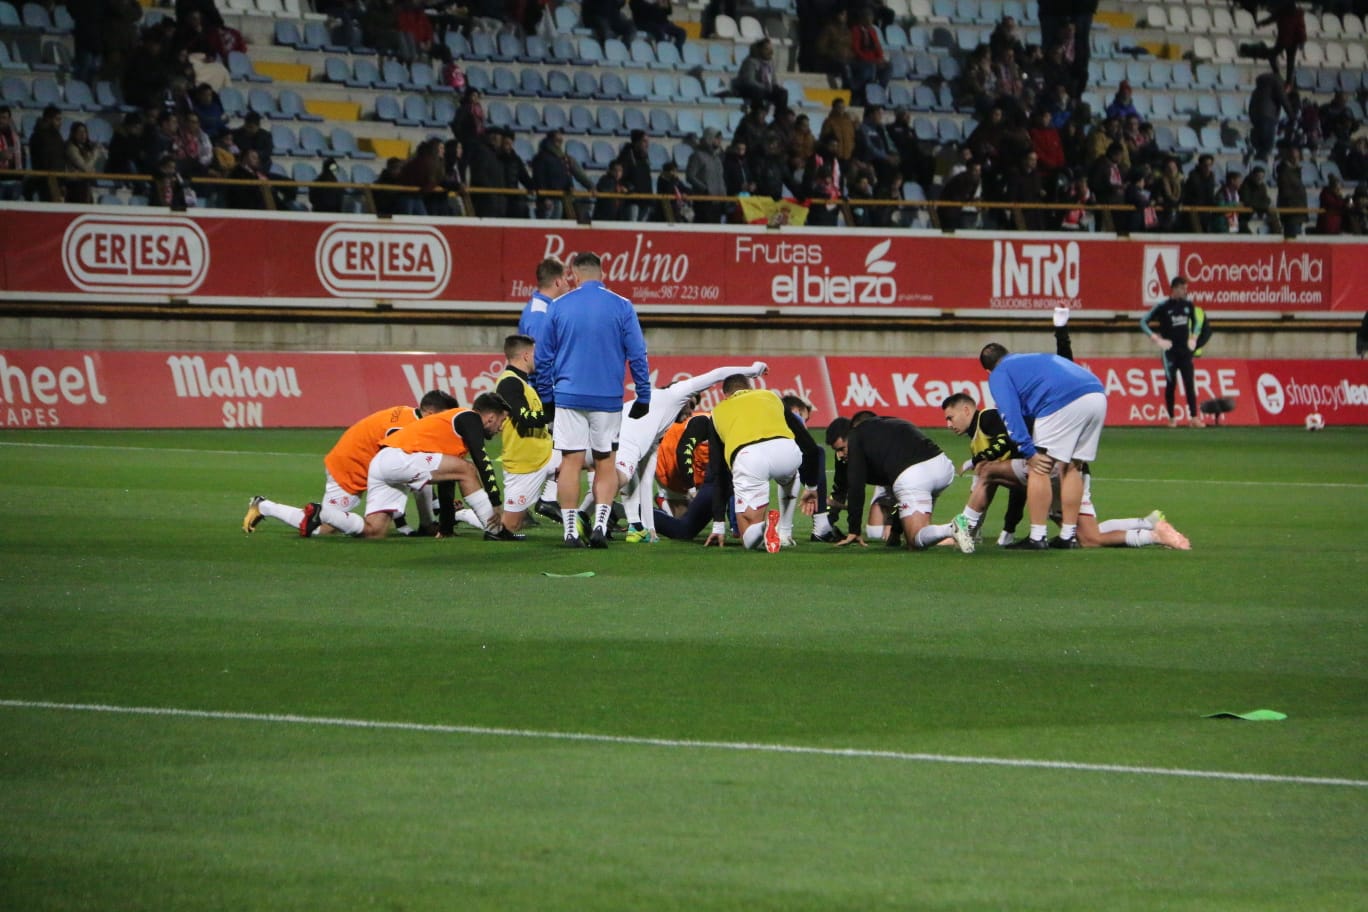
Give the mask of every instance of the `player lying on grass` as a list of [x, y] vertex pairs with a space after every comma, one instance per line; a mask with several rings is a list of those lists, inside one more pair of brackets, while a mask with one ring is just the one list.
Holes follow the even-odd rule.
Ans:
[[[636, 540], [655, 541], [654, 519], [650, 508], [653, 481], [656, 474], [659, 445], [692, 400], [710, 387], [733, 375], [751, 378], [763, 375], [767, 369], [765, 362], [757, 361], [749, 365], [721, 367], [697, 376], [682, 378], [663, 388], [655, 390], [645, 414], [635, 417], [631, 415], [634, 403], [625, 403], [615, 464], [627, 520], [637, 534]], [[691, 446], [684, 458], [692, 465]], [[696, 440], [696, 435], [691, 435], [684, 441]]]
[[431, 522], [430, 483], [456, 481], [466, 506], [474, 511], [489, 540], [517, 540], [523, 537], [503, 529], [496, 504], [500, 498], [500, 488], [484, 443], [500, 432], [509, 414], [509, 405], [495, 393], [481, 393], [469, 409], [452, 408], [424, 418], [386, 437], [369, 467], [366, 500], [366, 516], [361, 534], [365, 538], [381, 538], [387, 532], [391, 515], [402, 511], [410, 492], [414, 493], [424, 524]]
[[418, 407], [396, 406], [378, 411], [360, 420], [347, 429], [324, 458], [325, 488], [321, 501], [301, 508], [275, 502], [260, 495], [252, 497], [242, 524], [244, 533], [252, 533], [264, 518], [272, 518], [298, 529], [301, 536], [330, 533], [338, 529], [353, 534], [360, 534], [362, 520], [353, 513], [366, 490], [369, 465], [380, 449], [383, 438], [427, 416], [458, 406], [457, 400], [445, 392], [431, 390], [423, 396]]

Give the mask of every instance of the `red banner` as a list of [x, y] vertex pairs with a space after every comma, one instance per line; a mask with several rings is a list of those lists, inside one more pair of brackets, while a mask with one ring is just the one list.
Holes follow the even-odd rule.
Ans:
[[[7, 428], [153, 428], [344, 427], [370, 411], [418, 400], [428, 389], [446, 390], [466, 405], [479, 393], [493, 389], [503, 360], [497, 355], [152, 352], [0, 350], [0, 426]], [[942, 400], [954, 392], [968, 392], [981, 403], [988, 402], [987, 375], [972, 358], [920, 358], [780, 357], [767, 360], [771, 371], [759, 382], [769, 389], [802, 396], [815, 406], [813, 426], [825, 426], [834, 416], [864, 409], [904, 418], [926, 427], [943, 426]], [[1368, 362], [1351, 360], [1198, 360], [1196, 374], [1198, 399], [1230, 398], [1236, 406], [1222, 421], [1240, 425], [1301, 424], [1309, 412], [1319, 411], [1329, 425], [1368, 424]], [[1164, 421], [1164, 377], [1159, 358], [1096, 358], [1083, 361], [1102, 381], [1109, 396], [1109, 426], [1149, 426]], [[746, 364], [750, 357], [652, 356], [652, 384], [661, 385], [730, 363]], [[714, 404], [720, 392], [716, 386], [704, 398], [705, 407]]]
[[792, 228], [781, 231], [648, 225], [580, 226], [565, 222], [488, 223], [430, 219], [341, 218], [301, 213], [170, 212], [0, 203], [0, 249], [0, 296], [11, 299], [106, 300], [122, 296], [207, 303], [280, 304], [330, 302], [338, 306], [369, 306], [378, 300], [411, 307], [476, 306], [510, 311], [532, 293], [535, 264], [543, 257], [591, 250], [603, 256], [607, 285], [632, 299], [643, 312], [887, 314], [1036, 310], [1065, 304], [1091, 311], [1137, 313], [1166, 296], [1173, 276], [1186, 275], [1195, 301], [1215, 312], [1358, 312], [1368, 296], [1368, 246], [1353, 241], [1193, 240], [1179, 235], [1128, 240], [1091, 236], [1003, 234], [966, 237]]

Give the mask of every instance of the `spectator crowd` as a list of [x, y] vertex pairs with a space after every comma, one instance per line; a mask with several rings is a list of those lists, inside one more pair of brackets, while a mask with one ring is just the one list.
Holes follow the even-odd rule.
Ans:
[[[1014, 17], [1004, 16], [985, 43], [968, 52], [958, 79], [931, 81], [974, 118], [972, 131], [955, 145], [920, 137], [911, 109], [878, 104], [893, 75], [880, 35], [894, 15], [880, 0], [799, 3], [798, 63], [850, 91], [857, 113], [839, 96], [818, 124], [793, 108], [778, 73], [773, 41], [755, 40], [723, 94], [746, 112], [729, 138], [712, 127], [687, 137], [688, 157], [655, 165], [649, 130], [632, 129], [609, 167], [592, 176], [570, 151], [564, 130], [549, 130], [525, 159], [510, 129], [489, 124], [481, 91], [471, 86], [442, 38], [449, 29], [513, 29], [530, 34], [551, 29], [552, 7], [524, 0], [424, 4], [410, 0], [330, 0], [321, 4], [339, 42], [410, 60], [431, 59], [459, 100], [449, 139], [430, 137], [410, 157], [386, 161], [372, 195], [378, 213], [557, 219], [571, 216], [566, 204], [578, 190], [574, 215], [599, 221], [721, 221], [744, 219], [742, 206], [718, 198], [793, 199], [806, 206], [807, 224], [889, 227], [927, 223], [917, 203], [936, 197], [941, 227], [1046, 230], [1269, 232], [1365, 233], [1368, 214], [1368, 141], [1357, 115], [1363, 100], [1340, 90], [1321, 104], [1292, 81], [1298, 40], [1296, 3], [1278, 0], [1265, 22], [1277, 25], [1275, 48], [1243, 47], [1245, 55], [1270, 61], [1254, 81], [1248, 101], [1248, 149], [1241, 164], [1219, 174], [1210, 151], [1166, 148], [1124, 81], [1101, 112], [1085, 103], [1094, 3], [1039, 2], [1041, 44], [1026, 44]], [[234, 208], [287, 207], [342, 211], [342, 189], [313, 186], [302, 196], [289, 186], [253, 186], [285, 175], [277, 165], [271, 131], [254, 110], [232, 124], [217, 91], [227, 83], [226, 57], [247, 46], [210, 0], [176, 0], [175, 15], [140, 28], [137, 0], [67, 0], [74, 23], [74, 76], [115, 81], [131, 107], [105, 147], [55, 106], [46, 109], [28, 137], [19, 136], [12, 110], [0, 107], [0, 169], [150, 175], [150, 204], [195, 205], [197, 189]], [[584, 0], [581, 21], [602, 39], [643, 37], [682, 46], [686, 33], [672, 21], [669, 0]], [[92, 202], [88, 179], [0, 181], [4, 196]], [[1325, 185], [1314, 200], [1304, 181], [1304, 153], [1327, 163]], [[712, 2], [704, 16], [705, 36], [721, 12], [736, 11]], [[337, 183], [338, 163], [328, 158], [317, 181]]]

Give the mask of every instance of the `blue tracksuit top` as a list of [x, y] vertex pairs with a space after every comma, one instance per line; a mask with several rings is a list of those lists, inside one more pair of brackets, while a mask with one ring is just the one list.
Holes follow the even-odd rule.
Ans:
[[1007, 354], [994, 368], [989, 377], [989, 388], [1010, 436], [1025, 457], [1034, 456], [1036, 450], [1026, 422], [1054, 413], [1086, 394], [1105, 392], [1102, 383], [1095, 375], [1071, 361], [1052, 354]]
[[553, 401], [557, 407], [593, 411], [619, 411], [623, 403], [624, 362], [630, 366], [637, 399], [649, 405], [651, 389], [645, 342], [635, 310], [629, 300], [606, 289], [601, 281], [593, 280], [558, 298], [550, 306], [535, 352], [535, 382], [538, 393], [544, 401]]
[[518, 326], [518, 333], [529, 337], [539, 344], [552, 299], [540, 291], [535, 291], [525, 306], [521, 314]]

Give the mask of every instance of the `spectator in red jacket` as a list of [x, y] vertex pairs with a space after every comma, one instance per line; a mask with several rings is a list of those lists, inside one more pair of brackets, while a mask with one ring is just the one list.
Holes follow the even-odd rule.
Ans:
[[855, 14], [851, 32], [852, 59], [850, 65], [854, 103], [863, 103], [865, 86], [871, 82], [877, 82], [885, 88], [889, 81], [891, 68], [885, 56], [877, 28], [873, 25], [869, 11], [864, 9]]
[[1035, 115], [1035, 122], [1030, 130], [1032, 145], [1037, 157], [1040, 170], [1047, 176], [1052, 176], [1064, 168], [1066, 164], [1065, 154], [1059, 132], [1051, 123], [1052, 119], [1049, 110], [1041, 109]]

